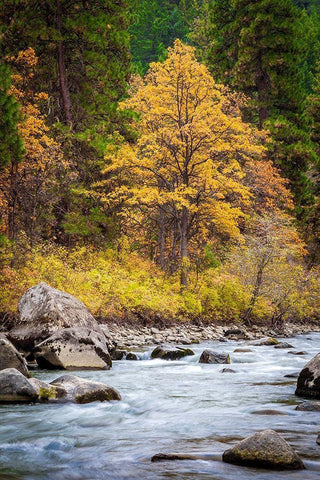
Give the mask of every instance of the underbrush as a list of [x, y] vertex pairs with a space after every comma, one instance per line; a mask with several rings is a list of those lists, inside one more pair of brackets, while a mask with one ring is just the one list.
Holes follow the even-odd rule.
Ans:
[[[240, 275], [229, 263], [198, 273], [190, 271], [189, 286], [184, 292], [180, 293], [179, 275], [167, 276], [151, 262], [134, 253], [118, 256], [114, 249], [101, 250], [85, 247], [71, 249], [45, 245], [37, 248], [15, 263], [14, 268], [5, 263], [0, 272], [0, 311], [14, 314], [17, 310], [18, 300], [27, 289], [41, 281], [75, 296], [84, 302], [93, 314], [100, 317], [118, 316], [130, 311], [155, 312], [159, 317], [181, 319], [201, 318], [206, 320], [228, 322], [240, 321], [248, 307], [254, 286], [254, 277]], [[299, 266], [299, 286], [285, 290], [289, 280], [275, 278], [273, 284], [266, 284], [252, 311], [252, 318], [258, 321], [275, 318], [301, 320], [306, 318], [317, 319], [320, 306], [319, 293], [320, 284], [318, 275], [303, 272]], [[291, 282], [293, 277], [293, 270], [291, 266], [290, 273]]]

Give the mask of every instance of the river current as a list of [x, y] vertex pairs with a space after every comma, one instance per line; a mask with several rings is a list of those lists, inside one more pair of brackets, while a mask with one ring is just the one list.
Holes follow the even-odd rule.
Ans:
[[[315, 443], [320, 429], [320, 412], [295, 411], [295, 405], [303, 400], [294, 396], [296, 379], [284, 376], [299, 371], [320, 349], [320, 333], [311, 333], [284, 340], [295, 346], [294, 351], [305, 351], [304, 355], [291, 355], [289, 349], [276, 349], [271, 346], [250, 346], [251, 352], [234, 353], [235, 348], [244, 346], [243, 342], [209, 342], [191, 346], [196, 355], [179, 361], [150, 360], [151, 349], [140, 353], [140, 361], [115, 361], [110, 371], [79, 371], [75, 375], [107, 383], [118, 389], [123, 401], [111, 403], [95, 403], [84, 405], [64, 404], [0, 405], [0, 480], [149, 480], [168, 479], [191, 480], [245, 480], [253, 478], [259, 480], [314, 480], [320, 477], [320, 446]], [[270, 427], [282, 435], [302, 457], [307, 467], [306, 471], [275, 472], [228, 465], [221, 461], [221, 454], [235, 442], [255, 432]], [[222, 373], [223, 365], [198, 364], [200, 354], [206, 348], [230, 353], [232, 373]], [[150, 458], [158, 452], [168, 453], [173, 452], [207, 455], [203, 460], [151, 463]], [[33, 375], [48, 382], [66, 372], [42, 371]], [[272, 410], [272, 416], [261, 411]]]

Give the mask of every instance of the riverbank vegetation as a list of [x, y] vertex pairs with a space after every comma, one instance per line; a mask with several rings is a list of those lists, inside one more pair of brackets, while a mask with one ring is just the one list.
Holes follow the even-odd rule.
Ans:
[[1, 77], [0, 158], [0, 311], [15, 313], [19, 296], [29, 287], [43, 280], [82, 299], [96, 316], [123, 316], [130, 312], [153, 312], [169, 318], [203, 318], [207, 320], [251, 322], [318, 319], [320, 306], [319, 201], [320, 9], [316, 1], [300, 2], [290, 0], [249, 2], [245, 0], [146, 1], [139, 0], [80, 2], [12, 2], [5, 0], [0, 17]]

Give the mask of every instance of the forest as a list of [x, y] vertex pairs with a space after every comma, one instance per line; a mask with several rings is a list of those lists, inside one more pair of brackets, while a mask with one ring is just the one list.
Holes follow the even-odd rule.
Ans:
[[319, 321], [320, 301], [320, 9], [319, 0], [89, 0], [2, 0], [0, 10], [0, 306], [1, 316], [15, 315], [18, 300], [26, 289], [42, 281], [80, 298], [98, 318], [148, 315], [157, 318], [231, 322], [280, 324], [284, 321]]

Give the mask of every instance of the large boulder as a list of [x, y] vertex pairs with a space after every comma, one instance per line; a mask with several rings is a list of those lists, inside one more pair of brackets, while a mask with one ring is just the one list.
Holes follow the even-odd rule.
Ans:
[[0, 403], [33, 402], [38, 399], [38, 393], [36, 389], [24, 375], [19, 371], [14, 368], [8, 368], [0, 371]]
[[4, 337], [0, 337], [0, 371], [9, 368], [13, 368], [21, 372], [24, 376], [28, 377], [30, 376], [28, 370], [27, 364], [24, 358], [16, 349], [9, 340]]
[[36, 390], [38, 395], [38, 400], [41, 402], [61, 402], [66, 400], [67, 391], [62, 387], [51, 385], [43, 381], [36, 378], [31, 378], [29, 381], [33, 386]]
[[295, 393], [298, 396], [308, 397], [309, 398], [320, 399], [320, 353], [319, 353], [307, 363], [300, 373], [297, 382], [297, 387]]
[[112, 364], [111, 358], [108, 351], [105, 338], [103, 334], [83, 327], [81, 328], [71, 328], [60, 330], [36, 346], [33, 350], [33, 354], [40, 368], [57, 369], [65, 369], [69, 370], [76, 369], [109, 369]]
[[121, 400], [120, 393], [115, 389], [101, 382], [90, 381], [85, 379], [70, 375], [64, 375], [52, 381], [50, 385], [60, 387], [66, 391], [65, 400], [81, 404], [97, 401], [102, 401]]
[[208, 349], [203, 351], [200, 357], [199, 362], [199, 363], [212, 364], [230, 364], [230, 358], [229, 354], [225, 353], [215, 352], [211, 350]]
[[226, 450], [223, 454], [223, 461], [229, 463], [237, 465], [283, 470], [290, 470], [305, 469], [304, 465], [301, 459], [287, 442], [278, 434], [274, 431], [270, 429], [255, 433], [251, 436], [246, 438], [238, 443], [233, 448]]
[[168, 348], [164, 348], [160, 346], [158, 346], [152, 351], [151, 356], [152, 359], [157, 358], [165, 360], [178, 360], [184, 357], [194, 355], [194, 353], [191, 349], [178, 347], [175, 349]]
[[100, 331], [99, 326], [92, 315], [83, 303], [71, 295], [51, 287], [45, 283], [41, 282], [28, 290], [21, 298], [19, 302], [18, 307], [20, 317], [16, 326], [9, 332], [8, 337], [17, 348], [29, 352], [38, 343], [49, 337], [51, 334], [60, 329], [76, 327], [86, 327], [92, 330]]

